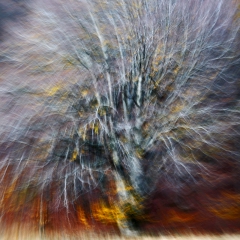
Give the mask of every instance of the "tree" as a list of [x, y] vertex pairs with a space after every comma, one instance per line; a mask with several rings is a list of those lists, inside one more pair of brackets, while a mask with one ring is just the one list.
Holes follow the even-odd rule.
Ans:
[[[81, 194], [103, 184], [103, 180], [109, 175], [113, 176], [118, 194], [118, 208], [121, 214], [115, 218], [121, 231], [131, 233], [133, 229], [131, 218], [141, 213], [141, 203], [154, 188], [158, 174], [174, 171], [174, 178], [190, 176], [194, 182], [191, 170], [191, 163], [204, 169], [204, 161], [218, 161], [223, 156], [236, 160], [239, 153], [236, 149], [229, 149], [229, 137], [238, 137], [239, 111], [239, 103], [235, 99], [238, 93], [234, 88], [237, 84], [237, 69], [239, 65], [239, 19], [234, 20], [235, 8], [234, 1], [190, 0], [136, 0], [132, 1], [120, 0], [80, 0], [63, 4], [59, 1], [53, 1], [48, 9], [38, 5], [31, 5], [33, 17], [29, 24], [32, 31], [14, 32], [28, 48], [27, 53], [22, 46], [22, 51], [15, 55], [14, 49], [8, 48], [5, 54], [10, 58], [14, 58], [18, 65], [25, 66], [24, 70], [36, 77], [36, 81], [48, 73], [50, 80], [63, 75], [66, 80], [51, 87], [43, 83], [41, 91], [37, 88], [15, 90], [14, 97], [23, 92], [37, 103], [40, 109], [23, 117], [28, 121], [13, 128], [2, 144], [7, 150], [2, 170], [11, 163], [17, 179], [25, 169], [29, 163], [32, 171], [22, 181], [29, 185], [36, 184], [41, 193], [55, 182], [60, 182], [59, 189], [61, 200], [66, 208]], [[226, 12], [226, 4], [230, 7]]]

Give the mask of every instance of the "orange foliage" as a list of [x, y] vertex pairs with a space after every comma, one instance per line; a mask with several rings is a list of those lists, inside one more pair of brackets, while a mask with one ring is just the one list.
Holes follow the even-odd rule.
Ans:
[[223, 218], [221, 219], [226, 219], [230, 220], [239, 219], [240, 213], [240, 194], [226, 192], [222, 192], [222, 199], [218, 200], [218, 204], [214, 207], [209, 208], [210, 212], [211, 212], [218, 217]]
[[177, 211], [172, 209], [172, 210], [169, 211], [169, 216], [168, 221], [171, 222], [177, 222], [184, 223], [192, 221], [196, 219], [196, 214], [193, 214], [182, 212]]
[[79, 206], [77, 208], [77, 216], [80, 223], [81, 221], [82, 225], [83, 223], [85, 227], [89, 228], [90, 226], [87, 220], [86, 215], [83, 209]]
[[92, 209], [93, 213], [93, 217], [98, 221], [105, 223], [115, 223], [120, 220], [120, 221], [126, 219], [126, 216], [117, 205], [112, 204], [112, 205], [107, 206], [107, 204], [102, 201], [99, 202], [94, 204], [93, 203]]

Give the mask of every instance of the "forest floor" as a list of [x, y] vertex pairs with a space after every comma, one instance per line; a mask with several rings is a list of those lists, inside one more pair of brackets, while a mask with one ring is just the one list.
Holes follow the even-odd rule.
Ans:
[[29, 234], [26, 236], [16, 234], [15, 236], [13, 235], [5, 235], [0, 237], [0, 240], [10, 240], [8, 239], [15, 240], [80, 240], [92, 240], [90, 239], [101, 240], [138, 240], [136, 239], [143, 240], [236, 240], [240, 239], [240, 235], [234, 234], [211, 235], [191, 235], [173, 236], [175, 235], [169, 236], [161, 236], [163, 235], [155, 236], [142, 236], [132, 237], [116, 236], [112, 235], [101, 237], [102, 236], [97, 237], [96, 235], [94, 239], [92, 235], [76, 235], [73, 237], [62, 235], [64, 236], [57, 236], [57, 235], [50, 237], [36, 236]]
[[39, 234], [39, 232], [30, 232], [25, 228], [21, 228], [17, 227], [10, 230], [5, 228], [1, 229], [0, 236], [0, 240], [236, 240], [240, 239], [240, 234], [236, 234], [226, 233], [215, 235], [217, 234], [175, 234], [161, 235], [163, 234], [155, 235], [150, 235], [126, 236], [122, 236], [115, 234], [99, 234], [88, 232], [66, 234], [61, 232], [57, 233], [55, 232], [51, 234]]

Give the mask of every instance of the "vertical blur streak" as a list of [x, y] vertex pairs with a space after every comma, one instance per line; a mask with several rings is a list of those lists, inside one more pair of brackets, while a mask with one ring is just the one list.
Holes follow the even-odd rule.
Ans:
[[233, 0], [131, 0], [47, 0], [13, 1], [0, 1], [0, 196], [1, 223], [7, 227], [24, 225], [43, 235], [58, 231], [74, 232], [87, 230], [117, 232], [127, 235], [133, 235], [142, 232], [200, 231], [221, 232], [239, 231], [240, 221], [240, 152], [238, 147], [240, 140], [240, 76], [239, 1]]

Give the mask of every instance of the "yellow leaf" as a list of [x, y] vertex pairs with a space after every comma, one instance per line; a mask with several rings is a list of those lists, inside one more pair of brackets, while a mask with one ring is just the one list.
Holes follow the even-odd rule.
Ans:
[[47, 91], [46, 90], [46, 95], [51, 96], [52, 96], [58, 92], [61, 88], [63, 86], [59, 85], [57, 85], [51, 88]]
[[83, 97], [87, 96], [88, 92], [89, 91], [85, 89], [85, 91], [84, 89], [81, 93]]
[[98, 124], [95, 124], [94, 127], [94, 131], [97, 135], [98, 134], [99, 128]]
[[78, 153], [76, 149], [74, 149], [74, 151], [72, 155], [72, 158], [70, 160], [71, 162], [76, 160]]

